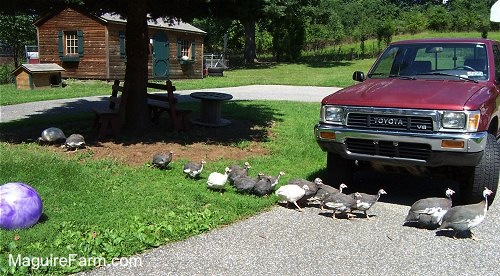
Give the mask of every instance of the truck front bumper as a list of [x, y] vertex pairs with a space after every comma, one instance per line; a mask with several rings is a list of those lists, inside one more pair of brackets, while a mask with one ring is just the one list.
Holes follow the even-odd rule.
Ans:
[[475, 166], [479, 163], [486, 145], [487, 132], [465, 133], [420, 133], [381, 131], [349, 128], [344, 126], [340, 126], [324, 124], [317, 124], [314, 129], [316, 139], [320, 147], [325, 151], [336, 153], [347, 159], [384, 162], [396, 165], [408, 165], [441, 166], [445, 165], [458, 166]]

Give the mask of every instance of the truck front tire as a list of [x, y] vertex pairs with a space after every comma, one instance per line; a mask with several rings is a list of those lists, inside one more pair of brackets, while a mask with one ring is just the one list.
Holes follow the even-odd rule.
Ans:
[[329, 181], [325, 183], [331, 186], [337, 188], [343, 183], [349, 186], [353, 184], [353, 175], [355, 168], [354, 160], [351, 160], [343, 158], [339, 155], [334, 153], [328, 152], [327, 157], [327, 180]]
[[466, 167], [466, 172], [461, 184], [461, 194], [463, 203], [467, 204], [477, 203], [483, 200], [483, 192], [485, 187], [493, 191], [492, 195], [488, 197], [488, 204], [491, 205], [496, 194], [499, 180], [500, 160], [500, 144], [498, 143], [493, 135], [489, 134], [487, 138], [486, 146], [482, 157], [478, 165], [474, 167]]

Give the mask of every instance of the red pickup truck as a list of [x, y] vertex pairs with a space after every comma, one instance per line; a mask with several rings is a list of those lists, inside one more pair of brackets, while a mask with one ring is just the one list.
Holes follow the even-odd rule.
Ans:
[[366, 75], [362, 72], [355, 71], [352, 78], [359, 83], [325, 97], [322, 101], [320, 122], [314, 128], [316, 139], [320, 147], [327, 152], [327, 168], [329, 184], [337, 186], [341, 183], [349, 184], [355, 171], [366, 166], [381, 168], [406, 168], [408, 172], [444, 173], [460, 182], [460, 198], [462, 203], [480, 202], [485, 186], [495, 192], [490, 199], [495, 195], [499, 181], [500, 159], [499, 131], [500, 99], [500, 42], [487, 39], [419, 39], [391, 43], [380, 56]]

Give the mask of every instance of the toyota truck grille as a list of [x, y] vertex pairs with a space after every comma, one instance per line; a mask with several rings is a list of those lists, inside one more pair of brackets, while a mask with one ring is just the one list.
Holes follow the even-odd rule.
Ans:
[[431, 117], [407, 116], [381, 115], [373, 114], [353, 113], [349, 113], [347, 119], [347, 126], [355, 128], [373, 129], [382, 130], [410, 131], [415, 132], [433, 132], [433, 121]]
[[348, 138], [345, 142], [348, 151], [358, 154], [373, 155], [389, 157], [413, 159], [428, 161], [431, 156], [431, 148], [429, 144], [411, 143], [403, 142], [381, 141]]

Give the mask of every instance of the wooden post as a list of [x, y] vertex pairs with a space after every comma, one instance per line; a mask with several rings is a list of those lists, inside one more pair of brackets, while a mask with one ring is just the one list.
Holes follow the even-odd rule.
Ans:
[[173, 87], [171, 80], [167, 80], [166, 83], [167, 88], [170, 114], [170, 117], [172, 120], [174, 131], [179, 131], [180, 127], [179, 121], [177, 117], [177, 112], [176, 112], [174, 92], [176, 89], [174, 85]]
[[[115, 109], [115, 105], [116, 101], [111, 100], [109, 103], [109, 109], [113, 110]], [[112, 93], [111, 97], [112, 97], [116, 98], [118, 95], [118, 90], [112, 89]], [[120, 82], [119, 80], [115, 80], [113, 85], [119, 86]]]

